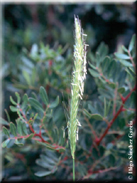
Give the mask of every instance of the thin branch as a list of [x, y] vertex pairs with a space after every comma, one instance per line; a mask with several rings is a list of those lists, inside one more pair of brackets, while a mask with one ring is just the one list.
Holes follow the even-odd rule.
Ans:
[[107, 168], [102, 170], [93, 171], [92, 174], [101, 173], [107, 172], [113, 170], [117, 169], [119, 167], [109, 167], [111, 168]]
[[101, 70], [101, 68], [100, 70], [97, 66], [96, 68], [98, 71], [101, 77], [104, 78], [105, 81], [110, 84], [111, 83], [103, 74]]
[[96, 133], [93, 128], [88, 119], [89, 118], [84, 117], [86, 122], [87, 122], [96, 140], [97, 136]]
[[115, 115], [116, 111], [116, 104], [117, 92], [117, 88], [116, 86], [114, 93], [114, 98], [113, 102], [114, 100], [113, 113], [113, 117]]
[[34, 137], [38, 136], [41, 140], [43, 142], [47, 144], [51, 144], [45, 140], [44, 139], [41, 135], [42, 134], [34, 134]]
[[125, 133], [123, 132], [122, 134], [121, 131], [117, 131], [113, 130], [114, 131], [109, 131], [108, 134], [120, 134], [121, 135]]
[[16, 139], [27, 138], [31, 135], [29, 134], [29, 135], [22, 136], [12, 137], [7, 138], [9, 139]]
[[108, 131], [112, 125], [115, 120], [118, 116], [123, 110], [123, 106], [129, 97], [131, 96], [132, 92], [136, 90], [136, 85], [129, 93], [125, 98], [123, 96], [122, 99], [122, 104], [117, 112], [107, 127], [105, 131], [102, 136], [98, 139], [96, 140], [96, 144], [99, 145], [102, 140], [106, 135]]
[[135, 74], [136, 72], [136, 68], [134, 63], [133, 58], [131, 55], [130, 51], [128, 49], [128, 54], [132, 63], [133, 66], [135, 70]]
[[96, 166], [106, 155], [103, 155], [99, 160], [95, 161], [95, 162], [92, 166], [88, 171], [88, 174], [81, 179], [86, 179], [90, 177], [92, 174], [93, 170]]
[[[27, 122], [29, 121], [28, 120], [26, 116], [23, 112], [24, 111], [20, 108], [19, 104], [18, 106], [22, 115], [25, 120], [26, 123], [28, 124], [31, 131], [34, 135], [34, 137], [31, 139], [36, 140], [42, 142], [43, 142], [50, 145], [50, 143], [45, 140], [44, 139], [42, 136], [41, 132], [41, 128], [39, 132], [40, 133], [36, 133], [33, 128], [31, 124]], [[65, 148], [56, 144], [53, 144], [54, 148], [58, 150], [59, 148], [64, 149], [65, 149]], [[22, 136], [14, 137], [14, 139], [22, 138], [26, 138], [30, 136], [28, 135], [26, 136]], [[34, 138], [35, 136], [36, 138], [36, 136], [40, 138], [41, 139]], [[46, 110], [47, 112], [47, 110], [49, 106], [48, 106]], [[50, 139], [53, 141], [53, 140], [51, 137]], [[46, 111], [45, 114], [46, 116]]]
[[46, 128], [45, 127], [45, 131], [52, 143], [54, 142], [53, 139]]

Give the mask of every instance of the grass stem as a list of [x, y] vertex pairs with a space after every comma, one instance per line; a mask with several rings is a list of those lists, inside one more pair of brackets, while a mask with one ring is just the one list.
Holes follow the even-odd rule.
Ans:
[[75, 181], [75, 159], [73, 157], [73, 181]]

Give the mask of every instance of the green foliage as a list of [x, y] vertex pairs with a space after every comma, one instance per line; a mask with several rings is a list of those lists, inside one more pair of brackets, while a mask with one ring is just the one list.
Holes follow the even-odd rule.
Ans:
[[[127, 163], [127, 159], [125, 159], [125, 155], [121, 154], [119, 150], [119, 142], [124, 144], [122, 146], [127, 153], [128, 149], [128, 138], [124, 139], [121, 138], [127, 135], [128, 130], [124, 130], [128, 124], [129, 121], [133, 121], [135, 116], [134, 113], [134, 107], [135, 95], [134, 91], [123, 104], [121, 100], [121, 96], [126, 98], [131, 90], [133, 89], [135, 82], [135, 78], [133, 49], [135, 42], [135, 34], [131, 40], [130, 45], [128, 49], [124, 48], [125, 53], [116, 53], [113, 55], [108, 56], [108, 47], [103, 43], [97, 48], [97, 52], [95, 54], [91, 53], [90, 58], [93, 58], [89, 63], [89, 73], [93, 76], [97, 86], [98, 86], [98, 96], [97, 100], [85, 100], [81, 103], [84, 107], [79, 114], [79, 120], [82, 124], [79, 128], [79, 141], [78, 141], [75, 155], [77, 160], [76, 165], [77, 178], [80, 177], [89, 178], [91, 177], [89, 173], [91, 166], [89, 165], [93, 164], [93, 171], [97, 172], [101, 170], [113, 169], [114, 172], [117, 167], [120, 167]], [[53, 175], [58, 176], [58, 174], [61, 170], [60, 164], [64, 162], [67, 167], [72, 166], [71, 158], [63, 123], [62, 108], [59, 107], [59, 96], [54, 96], [57, 98], [51, 101], [47, 94], [45, 88], [41, 86], [39, 90], [39, 96], [36, 92], [32, 92], [30, 98], [27, 93], [20, 97], [19, 93], [15, 93], [17, 99], [16, 100], [10, 95], [10, 100], [13, 106], [10, 106], [10, 110], [18, 115], [16, 123], [10, 122], [10, 118], [7, 112], [6, 112], [9, 122], [3, 120], [3, 125], [6, 125], [10, 128], [3, 127], [2, 131], [5, 135], [5, 139], [2, 144], [3, 148], [9, 147], [14, 147], [14, 144], [21, 148], [32, 141], [36, 141], [36, 146], [46, 148], [46, 154], [41, 154], [39, 159], [36, 160], [36, 164], [42, 168], [37, 168], [34, 174], [38, 177], [52, 176]], [[38, 58], [37, 51], [38, 47], [35, 45], [30, 52], [33, 59]], [[113, 120], [121, 105], [124, 107], [124, 111], [121, 110], [114, 122]], [[101, 140], [101, 137], [109, 127], [109, 130]], [[64, 161], [62, 160], [67, 156], [68, 160]], [[120, 134], [121, 140], [116, 139]], [[87, 162], [83, 166], [82, 162]]]
[[[45, 46], [42, 42], [39, 47], [35, 43], [35, 46], [33, 45], [29, 53], [26, 49], [26, 51], [21, 57], [21, 64], [18, 69], [19, 69], [19, 76], [18, 80], [15, 80], [13, 86], [21, 90], [21, 89], [26, 90], [29, 88], [34, 90], [37, 92], [41, 85], [45, 86], [52, 87], [56, 90], [61, 93], [63, 90], [66, 97], [67, 93], [68, 92], [65, 92], [70, 84], [70, 80], [67, 76], [67, 72], [70, 72], [71, 67], [67, 65], [70, 63], [69, 53], [67, 56], [66, 60], [69, 60], [66, 62], [64, 62], [64, 58], [61, 54], [64, 52], [62, 47], [60, 46], [56, 48], [56, 51], [48, 47], [50, 46]], [[47, 94], [43, 92], [42, 88], [41, 87], [40, 94], [42, 98], [42, 99], [47, 106], [48, 102]], [[52, 90], [50, 94], [54, 96], [54, 92]], [[34, 47], [37, 47], [37, 51], [35, 51]], [[50, 79], [49, 77], [50, 74]]]
[[[7, 136], [9, 136], [9, 140], [12, 139], [17, 139], [14, 141], [16, 145], [21, 145], [23, 144], [19, 142], [19, 139], [31, 139], [35, 136], [41, 136], [41, 133], [43, 134], [44, 130], [42, 133], [41, 131], [46, 127], [47, 128], [49, 127], [44, 126], [48, 121], [48, 116], [50, 116], [51, 112], [52, 109], [49, 108], [55, 108], [59, 104], [59, 100], [58, 96], [57, 99], [50, 104], [49, 102], [45, 110], [44, 108], [43, 108], [39, 101], [31, 97], [28, 97], [27, 94], [24, 94], [24, 95], [21, 103], [21, 99], [18, 93], [16, 91], [17, 103], [10, 97], [11, 102], [17, 107], [11, 106], [10, 107], [10, 108], [12, 112], [16, 112], [18, 114], [18, 118], [16, 120], [16, 125], [12, 122], [8, 123], [8, 122], [5, 123], [9, 125], [9, 130], [5, 127], [3, 127], [3, 133]], [[48, 101], [48, 97], [44, 88], [42, 86], [40, 89], [40, 96], [44, 104], [45, 102], [45, 100], [43, 101], [43, 97], [47, 96], [46, 97], [46, 101]], [[35, 128], [35, 126], [36, 122], [40, 127], [40, 123], [41, 125], [39, 133], [37, 133], [33, 127]], [[3, 145], [1, 146], [5, 147], [7, 146], [9, 141], [4, 141]], [[38, 141], [40, 145], [45, 145], [45, 143], [40, 142]], [[47, 142], [42, 138], [42, 137], [41, 137], [41, 141]], [[53, 147], [51, 146], [51, 147], [54, 151], [55, 149], [54, 145]], [[51, 137], [54, 132], [53, 132], [49, 134]], [[49, 143], [48, 145], [47, 143], [46, 146], [46, 147], [50, 147]], [[29, 133], [29, 131], [33, 132], [34, 133]], [[59, 150], [61, 148], [55, 148]], [[41, 92], [42, 90], [42, 94], [41, 96]]]
[[11, 139], [9, 139], [5, 140], [2, 144], [2, 147], [5, 148], [8, 144], [10, 140]]
[[44, 103], [44, 104], [48, 105], [48, 97], [46, 92], [44, 88], [42, 87], [40, 87], [40, 95], [42, 99], [42, 100]]
[[16, 127], [11, 121], [10, 126], [10, 131], [13, 136], [17, 136], [16, 129]]
[[55, 108], [59, 103], [59, 99], [58, 95], [56, 99], [53, 103], [52, 101], [52, 104], [49, 105], [49, 108]]
[[84, 108], [84, 114], [90, 118], [92, 118], [98, 120], [103, 120], [103, 117], [101, 115], [97, 114], [91, 114], [86, 110]]
[[[57, 165], [59, 160], [55, 153], [49, 150], [47, 150], [46, 153], [46, 155], [42, 154], [40, 155], [40, 159], [38, 159], [36, 160], [36, 164], [37, 164], [43, 168], [44, 169], [35, 173], [36, 176], [41, 177], [49, 175], [55, 173], [57, 170]], [[52, 159], [50, 158], [53, 157]]]
[[3, 127], [2, 130], [5, 135], [10, 136], [9, 133], [8, 129], [5, 127]]
[[[107, 56], [105, 54], [107, 50], [105, 46], [101, 49], [104, 49], [104, 57], [101, 57], [98, 51], [101, 46], [100, 45], [98, 49], [94, 57], [93, 52], [91, 58], [93, 59], [89, 63], [90, 68], [89, 73], [93, 76], [98, 87], [98, 100], [94, 101], [87, 101], [88, 104], [86, 110], [85, 108], [83, 112], [84, 116], [88, 117], [87, 121], [91, 128], [93, 139], [98, 145], [98, 141], [103, 142], [105, 146], [98, 146], [97, 148], [93, 148], [92, 151], [94, 162], [97, 162], [94, 160], [99, 160], [98, 169], [102, 169], [102, 164], [105, 168], [104, 169], [110, 168], [111, 167], [120, 166], [129, 160], [123, 158], [119, 153], [119, 143], [123, 144], [122, 147], [128, 152], [128, 146], [127, 146], [129, 139], [127, 138], [125, 142], [121, 137], [118, 142], [116, 134], [120, 136], [128, 136], [128, 131], [124, 131], [124, 129], [128, 124], [130, 120], [133, 121], [135, 116], [132, 114], [135, 114], [134, 107], [132, 109], [131, 104], [134, 103], [135, 105], [135, 100], [132, 98], [135, 93], [135, 87], [134, 89], [135, 81], [135, 65], [134, 61], [135, 57], [134, 55], [134, 51], [130, 52], [135, 46], [135, 35], [133, 35], [128, 48], [123, 47], [125, 53], [118, 53], [118, 52], [113, 55]], [[129, 94], [129, 99], [122, 103], [121, 96], [126, 97], [130, 91], [132, 89], [131, 96]], [[121, 113], [117, 116], [117, 112], [123, 104], [124, 110], [119, 112]], [[82, 126], [86, 129], [82, 129], [86, 132], [87, 124], [83, 121]], [[119, 165], [116, 164], [119, 158], [122, 158]], [[103, 140], [99, 141], [103, 133], [104, 135]], [[106, 133], [104, 129], [108, 129], [106, 128], [111, 129]], [[129, 70], [132, 70], [132, 75], [129, 74]], [[104, 147], [106, 146], [105, 154], [104, 153]], [[106, 157], [106, 161], [104, 160], [101, 159]], [[88, 150], [86, 146], [83, 148]], [[101, 152], [98, 151], [101, 147]], [[97, 137], [93, 134], [96, 133]], [[116, 115], [117, 119], [114, 119]], [[93, 133], [94, 129], [96, 131]], [[115, 145], [112, 144], [115, 142]], [[104, 162], [108, 161], [108, 163]]]
[[[68, 120], [69, 102], [70, 97], [73, 60], [73, 56], [72, 52], [74, 43], [73, 36], [73, 15], [77, 13], [82, 21], [84, 31], [87, 35], [87, 44], [89, 44], [87, 51], [88, 71], [84, 91], [83, 99], [80, 103], [78, 119], [82, 125], [79, 128], [79, 137], [76, 148], [76, 180], [82, 179], [101, 180], [127, 180], [128, 173], [126, 169], [129, 162], [127, 155], [129, 151], [129, 137], [128, 139], [129, 128], [128, 123], [136, 118], [135, 109], [135, 104], [136, 94], [134, 90], [130, 96], [123, 105], [123, 111], [121, 111], [99, 144], [98, 142], [119, 110], [122, 104], [122, 97], [124, 98], [134, 89], [136, 72], [135, 73], [136, 64], [135, 60], [136, 56], [135, 35], [131, 38], [131, 34], [135, 33], [134, 26], [131, 22], [135, 21], [134, 5], [125, 5], [85, 4], [65, 5], [61, 4], [55, 5], [34, 5], [33, 8], [29, 5], [4, 5], [4, 6], [4, 29], [3, 33], [4, 43], [3, 55], [4, 59], [1, 75], [0, 76], [3, 80], [3, 91], [4, 95], [3, 110], [6, 108], [4, 118], [0, 118], [0, 124], [2, 124], [3, 150], [3, 178], [6, 180], [21, 178], [23, 180], [29, 179], [34, 181], [61, 180], [72, 180], [72, 162], [68, 140], [68, 133], [66, 129]], [[133, 149], [134, 163], [136, 156], [134, 147]], [[135, 146], [134, 131], [133, 133], [133, 147]], [[66, 104], [65, 115], [62, 105]], [[121, 41], [124, 46], [121, 46]]]

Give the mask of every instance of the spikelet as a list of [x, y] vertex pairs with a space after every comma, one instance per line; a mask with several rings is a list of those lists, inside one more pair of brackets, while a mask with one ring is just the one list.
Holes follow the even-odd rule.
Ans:
[[70, 112], [70, 119], [68, 125], [68, 134], [70, 142], [71, 152], [72, 157], [74, 160], [74, 155], [76, 147], [76, 140], [78, 140], [78, 126], [81, 126], [80, 123], [77, 118], [78, 109], [79, 103], [79, 99], [83, 100], [82, 99], [84, 90], [84, 81], [86, 77], [87, 70], [86, 69], [86, 48], [87, 44], [85, 44], [84, 39], [84, 37], [87, 35], [83, 34], [83, 32], [81, 26], [80, 21], [78, 17], [74, 17], [75, 31], [75, 36], [74, 55], [74, 61], [73, 76], [71, 86], [71, 93]]

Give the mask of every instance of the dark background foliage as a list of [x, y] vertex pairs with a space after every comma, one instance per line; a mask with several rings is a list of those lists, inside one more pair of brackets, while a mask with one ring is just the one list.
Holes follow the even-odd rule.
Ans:
[[[117, 50], [119, 45], [123, 45], [127, 46], [130, 40], [132, 35], [135, 31], [135, 26], [136, 8], [135, 3], [131, 4], [93, 4], [95, 3], [87, 4], [63, 4], [65, 5], [57, 4], [56, 5], [50, 4], [29, 4], [5, 4], [3, 7], [3, 34], [4, 42], [3, 46], [4, 54], [3, 58], [4, 62], [8, 64], [7, 68], [9, 74], [5, 73], [3, 74], [7, 75], [4, 79], [11, 82], [18, 77], [18, 65], [20, 62], [20, 57], [22, 53], [23, 48], [30, 50], [33, 43], [39, 44], [41, 40], [45, 45], [49, 44], [51, 48], [55, 43], [63, 46], [68, 45], [68, 49], [73, 50], [74, 38], [73, 40], [74, 25], [73, 21], [74, 15], [78, 15], [81, 21], [83, 29], [88, 36], [87, 41], [87, 45], [89, 43], [88, 52], [97, 50], [96, 49], [102, 41], [106, 43], [109, 47], [109, 52], [112, 53]], [[7, 93], [5, 93], [5, 100], [9, 98]], [[5, 106], [7, 101], [4, 101]]]
[[[82, 26], [87, 36], [86, 43], [89, 44], [88, 51], [87, 60], [91, 61], [89, 55], [90, 51], [94, 53], [102, 41], [109, 46], [109, 54], [112, 54], [116, 51], [120, 51], [120, 46], [123, 45], [127, 47], [132, 36], [135, 32], [136, 3], [130, 4], [123, 3], [113, 4], [97, 4], [93, 3], [65, 4], [43, 4], [37, 3], [25, 4], [3, 4], [3, 42], [4, 40], [3, 49], [3, 94], [4, 98], [3, 102], [3, 116], [6, 120], [7, 118], [4, 112], [4, 108], [9, 112], [12, 122], [16, 119], [17, 115], [11, 112], [9, 108], [10, 102], [9, 97], [11, 96], [15, 97], [14, 91], [18, 91], [22, 95], [26, 92], [29, 96], [32, 91], [37, 95], [40, 86], [44, 86], [46, 89], [51, 102], [58, 94], [61, 102], [63, 100], [67, 103], [70, 91], [70, 81], [73, 63], [74, 27], [74, 15], [78, 15], [81, 21]], [[18, 179], [41, 180], [37, 177], [34, 174], [37, 169], [35, 161], [43, 151], [41, 146], [35, 146], [35, 143], [34, 143], [30, 145], [25, 145], [25, 149], [21, 149], [21, 155], [20, 152], [20, 148], [14, 146], [10, 149], [6, 151], [6, 158], [4, 158], [4, 179], [7, 180]], [[49, 58], [46, 58], [46, 63], [50, 64], [50, 60], [52, 60], [53, 65], [55, 61], [55, 73], [45, 75], [41, 76], [35, 84], [35, 88], [28, 87], [25, 83], [22, 76], [23, 65], [22, 58], [32, 51], [32, 45], [36, 44], [39, 48], [42, 42], [45, 46], [49, 44], [47, 55], [50, 54], [49, 48], [53, 48], [53, 52]], [[85, 99], [96, 100], [98, 95], [97, 86], [92, 76], [91, 77], [88, 73], [85, 86]], [[59, 64], [57, 63], [55, 54], [60, 52], [56, 49], [60, 44], [64, 49], [61, 60], [65, 59], [66, 60], [64, 68], [60, 74], [64, 82], [60, 81], [56, 82], [56, 78], [60, 77], [58, 68]], [[65, 118], [62, 105], [60, 104], [59, 111], [55, 111], [56, 120], [61, 122], [58, 124], [66, 123], [66, 118]], [[64, 174], [70, 180], [70, 172], [69, 168], [65, 174], [63, 169], [57, 173], [54, 179], [58, 178], [62, 175], [62, 179], [65, 179]], [[120, 174], [116, 171], [117, 175], [116, 179], [122, 179], [126, 173], [124, 169], [120, 170]], [[105, 177], [112, 179], [114, 173], [111, 173]], [[44, 81], [42, 77], [46, 77], [49, 81]], [[37, 66], [38, 62], [36, 60], [33, 65]], [[87, 135], [87, 145], [90, 144]], [[48, 66], [46, 70], [50, 70]], [[39, 57], [35, 58], [38, 61]]]

